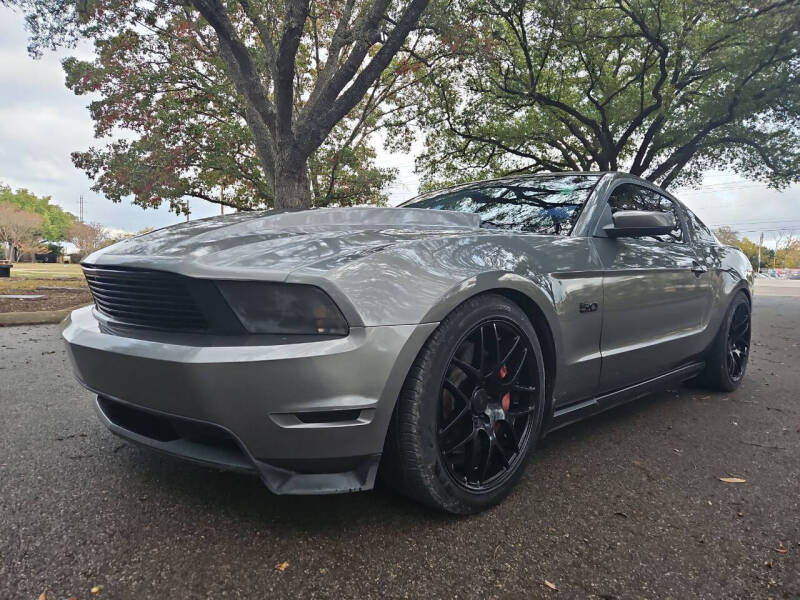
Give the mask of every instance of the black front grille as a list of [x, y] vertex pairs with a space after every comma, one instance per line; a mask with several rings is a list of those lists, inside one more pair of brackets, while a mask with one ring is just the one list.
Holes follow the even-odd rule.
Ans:
[[187, 278], [167, 272], [121, 267], [111, 267], [92, 265], [83, 265], [83, 270], [98, 311], [120, 324], [152, 329], [176, 331], [205, 331], [208, 327], [207, 319], [197, 305], [187, 285]]

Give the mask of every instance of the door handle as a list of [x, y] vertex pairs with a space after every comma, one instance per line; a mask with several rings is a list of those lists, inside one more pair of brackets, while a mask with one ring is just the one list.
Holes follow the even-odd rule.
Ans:
[[708, 271], [708, 268], [704, 265], [703, 265], [696, 261], [693, 261], [692, 264], [691, 271], [695, 273], [696, 276], [700, 276]]

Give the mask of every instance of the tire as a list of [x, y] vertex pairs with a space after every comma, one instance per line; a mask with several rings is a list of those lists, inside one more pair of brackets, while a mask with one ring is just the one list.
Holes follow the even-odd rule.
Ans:
[[470, 298], [444, 319], [425, 344], [410, 370], [399, 397], [388, 433], [381, 473], [382, 479], [401, 493], [437, 509], [456, 514], [476, 513], [499, 502], [507, 495], [521, 475], [524, 466], [540, 436], [545, 406], [545, 372], [541, 348], [534, 327], [521, 308], [503, 296], [491, 293]]
[[[744, 377], [749, 357], [751, 332], [751, 304], [745, 292], [739, 291], [735, 296], [728, 308], [713, 343], [706, 357], [706, 366], [700, 378], [701, 383], [710, 389], [723, 392], [732, 392], [738, 388]], [[737, 346], [732, 349], [731, 343], [738, 340]], [[742, 317], [747, 318], [743, 323]], [[736, 367], [731, 365], [732, 360]]]

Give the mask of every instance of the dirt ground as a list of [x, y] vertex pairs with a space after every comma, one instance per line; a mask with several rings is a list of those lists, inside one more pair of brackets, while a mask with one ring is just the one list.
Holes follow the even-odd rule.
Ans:
[[8, 299], [0, 297], [0, 313], [46, 311], [63, 309], [91, 303], [92, 299], [88, 289], [79, 287], [71, 288], [52, 289], [52, 282], [42, 281], [42, 286], [32, 288], [28, 287], [23, 288], [3, 287], [0, 291], [0, 295], [45, 295], [44, 299], [35, 300], [27, 299]]

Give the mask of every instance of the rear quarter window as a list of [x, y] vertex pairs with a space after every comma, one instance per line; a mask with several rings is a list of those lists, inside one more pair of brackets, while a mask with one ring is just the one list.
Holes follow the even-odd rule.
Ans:
[[719, 243], [717, 239], [707, 226], [689, 209], [684, 207], [689, 227], [693, 240], [697, 242], [709, 244], [717, 244]]

